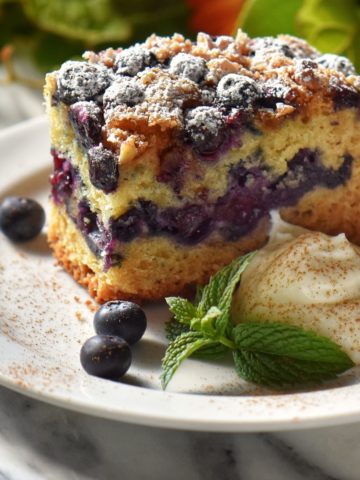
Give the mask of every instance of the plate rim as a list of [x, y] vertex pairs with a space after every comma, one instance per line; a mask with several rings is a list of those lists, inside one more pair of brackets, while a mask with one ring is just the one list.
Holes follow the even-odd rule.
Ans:
[[[135, 424], [176, 429], [219, 432], [237, 432], [280, 431], [339, 425], [345, 424], [360, 420], [360, 384], [294, 394], [289, 393], [260, 396], [203, 395], [194, 393], [181, 393], [165, 392], [111, 382], [111, 388], [107, 388], [108, 381], [86, 376], [82, 377], [83, 381], [91, 387], [96, 382], [106, 382], [104, 390], [113, 390], [115, 384], [118, 391], [129, 395], [134, 399], [142, 399], [146, 404], [146, 399], [162, 404], [165, 409], [153, 409], [133, 408], [120, 410], [99, 404], [85, 396], [81, 399], [60, 394], [20, 384], [14, 379], [0, 371], [0, 384], [5, 387], [44, 402], [81, 413]], [[45, 134], [48, 130], [46, 115], [41, 115], [6, 128], [0, 131], [0, 153], [4, 143], [23, 135], [38, 137], [40, 141], [50, 143]], [[247, 417], [235, 417], [221, 413], [233, 405], [255, 411]], [[20, 178], [32, 172], [37, 168], [45, 168], [45, 164], [39, 160], [27, 165], [25, 161], [21, 160], [23, 167]], [[329, 395], [337, 407], [341, 401], [341, 408], [322, 408], [329, 400]], [[201, 406], [207, 404], [205, 417], [194, 417], [195, 412], [201, 412]], [[8, 184], [0, 176], [0, 189], [7, 188]], [[287, 414], [278, 413], [292, 404], [293, 409]], [[193, 406], [192, 413], [185, 409]], [[0, 163], [0, 172], [3, 167]]]

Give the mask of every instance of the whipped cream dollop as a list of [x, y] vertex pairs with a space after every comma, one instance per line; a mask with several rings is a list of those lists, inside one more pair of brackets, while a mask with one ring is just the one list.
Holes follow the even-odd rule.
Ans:
[[234, 296], [232, 311], [232, 317], [235, 324], [245, 320], [280, 322], [291, 324], [311, 330], [329, 338], [342, 347], [355, 363], [360, 363], [360, 249], [349, 242], [343, 234], [333, 237], [316, 232], [311, 232], [296, 228], [287, 232], [280, 232], [274, 236], [267, 246], [260, 250], [244, 273], [240, 285]]

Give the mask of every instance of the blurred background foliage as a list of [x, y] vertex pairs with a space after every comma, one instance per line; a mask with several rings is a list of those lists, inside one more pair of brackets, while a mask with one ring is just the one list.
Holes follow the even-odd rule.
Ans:
[[108, 46], [126, 46], [144, 39], [153, 32], [163, 35], [169, 35], [176, 31], [193, 38], [197, 31], [204, 31], [214, 35], [233, 33], [237, 27], [241, 27], [252, 36], [273, 35], [280, 33], [288, 33], [306, 38], [311, 43], [321, 51], [347, 55], [360, 71], [360, 0], [139, 0], [0, 0], [0, 58], [5, 63], [9, 76], [16, 80], [16, 76], [11, 66], [13, 56], [30, 58], [41, 72], [54, 69], [66, 59], [79, 57], [84, 50], [100, 50]]

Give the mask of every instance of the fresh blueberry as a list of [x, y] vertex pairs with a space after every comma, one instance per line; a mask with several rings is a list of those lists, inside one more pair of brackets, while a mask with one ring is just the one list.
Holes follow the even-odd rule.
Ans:
[[44, 210], [39, 203], [32, 199], [20, 197], [8, 197], [0, 204], [0, 228], [7, 237], [13, 241], [18, 242], [23, 242], [31, 240], [37, 236], [41, 231], [45, 222], [45, 214]]
[[205, 155], [214, 153], [225, 140], [225, 128], [224, 130], [225, 120], [223, 114], [217, 107], [200, 106], [188, 111], [185, 117], [185, 136], [189, 144], [199, 153]]
[[97, 377], [115, 380], [120, 378], [126, 373], [130, 366], [132, 357], [130, 348], [127, 342], [123, 339], [116, 336], [104, 335], [97, 335], [86, 340], [81, 349], [80, 356], [81, 363], [85, 371], [89, 374]]
[[75, 61], [66, 61], [61, 67], [58, 73], [57, 84], [57, 97], [64, 103], [69, 105], [78, 101], [83, 101], [90, 100], [103, 93], [110, 83], [111, 77], [108, 69], [104, 66], [85, 62]]
[[101, 140], [101, 136], [102, 126], [104, 122], [102, 110], [95, 102], [80, 101], [70, 106], [69, 113], [69, 117], [73, 125], [80, 142], [86, 149], [99, 144]]
[[356, 75], [356, 71], [354, 66], [349, 59], [343, 56], [332, 54], [324, 54], [316, 59], [316, 62], [320, 65], [328, 69], [332, 69], [342, 73], [346, 76]]
[[233, 107], [238, 107], [247, 110], [253, 108], [253, 107], [261, 94], [260, 89], [255, 81], [249, 77], [238, 74], [228, 74], [221, 79], [217, 87], [217, 94], [218, 98], [222, 104]]
[[96, 313], [94, 319], [94, 325], [96, 333], [100, 335], [109, 335], [121, 337], [130, 345], [137, 343], [142, 337], [146, 329], [147, 323], [146, 317], [144, 312], [140, 306], [131, 302], [118, 300], [108, 302], [101, 306], [99, 310]]
[[120, 80], [114, 83], [106, 90], [103, 98], [104, 106], [106, 110], [112, 109], [120, 105], [125, 105], [131, 107], [135, 106], [137, 104], [142, 102], [144, 97], [144, 93], [140, 86], [137, 84], [135, 80], [124, 77]]
[[88, 154], [89, 174], [91, 183], [97, 188], [104, 191], [106, 194], [116, 190], [118, 185], [119, 175], [118, 160], [116, 155], [111, 151], [106, 149], [101, 145], [89, 149]]
[[207, 68], [205, 60], [203, 58], [195, 56], [185, 53], [179, 53], [172, 58], [170, 63], [169, 70], [172, 73], [179, 76], [187, 78], [197, 83], [201, 82], [204, 78], [207, 72]]
[[155, 65], [157, 61], [156, 57], [153, 53], [146, 49], [139, 46], [134, 46], [122, 51], [116, 55], [114, 64], [115, 68], [115, 72], [120, 75], [129, 76], [134, 76], [138, 73], [146, 68], [146, 67]]

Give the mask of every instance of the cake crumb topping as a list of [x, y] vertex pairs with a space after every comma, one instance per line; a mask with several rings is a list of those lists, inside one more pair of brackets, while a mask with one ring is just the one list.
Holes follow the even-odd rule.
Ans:
[[[228, 36], [213, 37], [200, 32], [194, 42], [179, 34], [168, 37], [151, 36], [143, 43], [124, 49], [107, 49], [98, 53], [87, 52], [83, 55], [87, 62], [66, 61], [57, 73], [57, 89], [53, 97], [68, 105], [81, 101], [95, 102], [102, 111], [103, 130], [108, 131], [126, 131], [128, 135], [140, 135], [135, 144], [145, 143], [142, 137], [155, 129], [182, 137], [192, 131], [191, 137], [196, 146], [205, 134], [217, 130], [218, 112], [214, 117], [202, 115], [212, 106], [214, 112], [221, 111], [221, 124], [225, 126], [224, 118], [231, 119], [234, 115], [243, 116], [255, 124], [280, 122], [289, 115], [306, 112], [310, 104], [318, 101], [333, 102], [334, 109], [360, 106], [360, 81], [354, 67], [348, 59], [336, 55], [326, 54], [322, 55], [305, 41], [288, 35], [274, 37], [250, 38], [240, 29], [235, 38]], [[201, 117], [201, 129], [194, 134], [194, 121]]]

